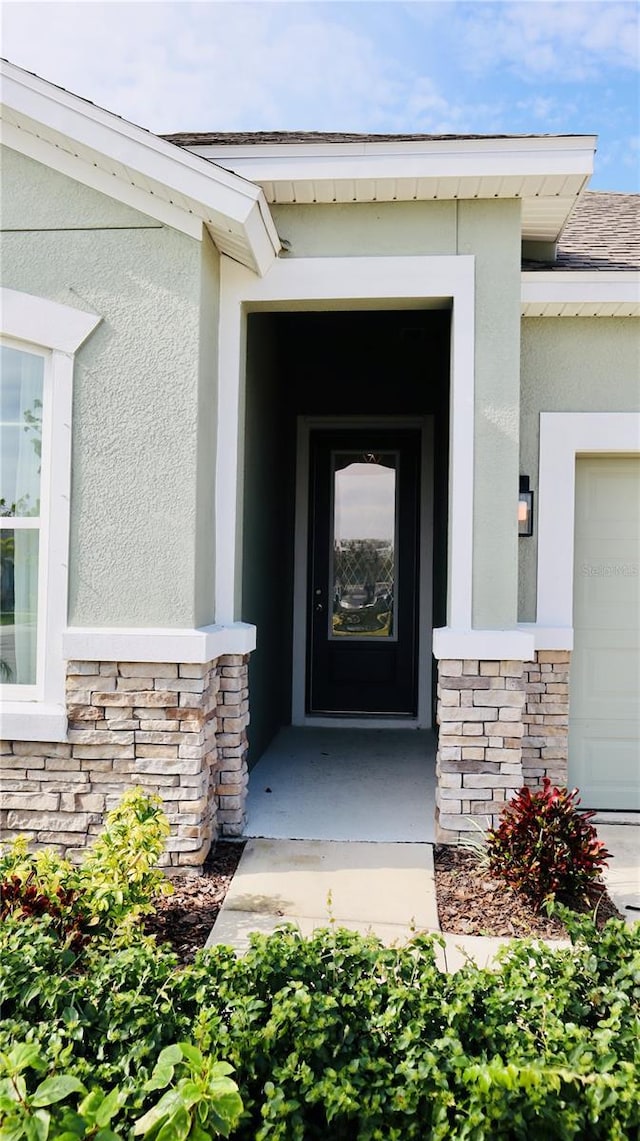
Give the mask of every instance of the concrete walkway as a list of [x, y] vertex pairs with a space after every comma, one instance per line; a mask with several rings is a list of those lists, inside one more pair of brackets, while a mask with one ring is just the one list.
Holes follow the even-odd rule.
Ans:
[[[304, 936], [331, 923], [364, 933], [371, 932], [388, 945], [402, 943], [418, 931], [439, 932], [433, 865], [433, 846], [427, 844], [335, 842], [250, 839], [248, 843], [206, 946], [222, 943], [234, 947], [240, 954], [248, 948], [250, 931], [269, 933], [285, 921], [296, 924]], [[445, 934], [445, 949], [438, 948], [437, 960], [441, 970], [456, 971], [469, 959], [486, 967], [507, 939]], [[569, 946], [568, 941], [549, 941], [550, 946]]]
[[604, 873], [604, 879], [611, 898], [630, 926], [640, 921], [640, 831], [638, 814], [634, 814], [635, 820], [629, 815], [627, 823], [596, 823], [598, 837], [605, 845], [613, 857]]
[[435, 772], [435, 744], [433, 732], [401, 729], [345, 729], [287, 726], [280, 731], [251, 772], [247, 807], [248, 821], [244, 834], [249, 837], [308, 840], [434, 843]]

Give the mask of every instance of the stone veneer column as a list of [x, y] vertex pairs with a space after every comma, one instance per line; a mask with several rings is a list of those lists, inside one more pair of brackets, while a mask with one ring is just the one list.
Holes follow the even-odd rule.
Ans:
[[457, 842], [462, 833], [477, 834], [478, 827], [483, 830], [496, 824], [505, 803], [523, 783], [522, 761], [523, 713], [525, 699], [523, 662], [507, 660], [443, 660], [438, 662], [438, 692], [437, 713], [438, 731], [436, 803], [436, 839], [441, 842]]
[[104, 813], [114, 806], [127, 788], [137, 786], [160, 795], [172, 827], [162, 864], [173, 870], [200, 869], [217, 834], [238, 835], [243, 832], [247, 777], [247, 727], [248, 723], [247, 656], [228, 655], [204, 664], [176, 663], [68, 662], [67, 679], [68, 734], [66, 743], [16, 742], [2, 744], [0, 822], [5, 841], [21, 833], [36, 845], [52, 845], [71, 857], [78, 854], [102, 827]]
[[248, 655], [227, 655], [218, 661], [220, 681], [217, 707], [218, 735], [217, 741], [219, 762], [216, 777], [217, 818], [222, 835], [233, 837], [242, 835], [246, 821], [245, 808], [248, 778], [247, 754], [248, 750], [247, 729], [249, 722], [248, 679]]
[[525, 735], [523, 739], [522, 758], [524, 783], [530, 787], [540, 787], [546, 775], [557, 786], [566, 786], [568, 762], [569, 690], [570, 653], [566, 651], [540, 651], [536, 652], [535, 661], [525, 663], [525, 705], [523, 719], [525, 726]]

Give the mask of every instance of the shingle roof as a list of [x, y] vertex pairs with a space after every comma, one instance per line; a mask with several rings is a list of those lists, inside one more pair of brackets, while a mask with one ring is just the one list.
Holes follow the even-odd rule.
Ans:
[[161, 135], [162, 138], [179, 146], [232, 145], [260, 145], [305, 143], [309, 144], [334, 143], [395, 142], [465, 140], [510, 139], [581, 137], [571, 134], [402, 134], [304, 131], [259, 131], [257, 132], [219, 132], [207, 133], [187, 132]]
[[579, 197], [559, 240], [555, 263], [523, 261], [523, 268], [529, 270], [588, 270], [619, 271], [640, 269], [640, 195], [597, 191], [586, 191]]

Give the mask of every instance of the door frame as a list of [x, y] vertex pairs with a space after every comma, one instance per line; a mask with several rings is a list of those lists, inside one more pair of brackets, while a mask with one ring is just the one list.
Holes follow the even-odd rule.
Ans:
[[[294, 551], [292, 709], [292, 724], [298, 726], [427, 729], [432, 727], [432, 602], [433, 568], [433, 464], [434, 422], [433, 415], [407, 417], [390, 415], [382, 417], [336, 416], [298, 416], [297, 428]], [[418, 714], [415, 719], [401, 716], [361, 717], [315, 715], [306, 713], [307, 609], [309, 514], [309, 434], [315, 430], [374, 430], [384, 428], [398, 429], [407, 428], [421, 430], [420, 496], [418, 650]]]

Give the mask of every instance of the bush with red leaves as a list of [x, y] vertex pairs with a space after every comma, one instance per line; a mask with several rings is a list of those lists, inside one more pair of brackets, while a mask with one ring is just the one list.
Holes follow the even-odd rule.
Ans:
[[23, 879], [16, 875], [10, 875], [0, 882], [0, 920], [3, 921], [11, 915], [25, 920], [50, 915], [53, 921], [53, 928], [60, 939], [74, 951], [79, 950], [87, 940], [86, 927], [91, 918], [82, 907], [78, 892], [58, 886], [53, 895], [46, 895], [34, 880], [34, 872]]
[[487, 854], [491, 873], [528, 897], [538, 911], [547, 898], [568, 902], [586, 894], [588, 889], [599, 877], [610, 856], [591, 822], [594, 812], [577, 812], [579, 802], [578, 789], [554, 788], [545, 776], [542, 789], [532, 790], [523, 786], [503, 811], [500, 826], [487, 832]]

